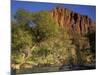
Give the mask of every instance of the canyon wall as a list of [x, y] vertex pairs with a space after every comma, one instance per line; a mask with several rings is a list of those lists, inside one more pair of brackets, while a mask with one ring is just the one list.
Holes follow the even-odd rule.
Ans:
[[91, 20], [88, 16], [82, 15], [79, 14], [70, 10], [63, 7], [56, 7], [56, 8], [51, 10], [50, 13], [51, 11], [51, 15], [60, 27], [65, 28], [67, 28], [69, 32], [70, 30], [71, 33], [75, 32], [80, 35], [83, 36], [90, 30], [93, 29], [95, 29], [95, 22]]
[[89, 42], [89, 40], [86, 36], [88, 32], [94, 30], [95, 32], [96, 25], [95, 21], [94, 21], [87, 16], [86, 15], [82, 15], [78, 13], [75, 12], [63, 7], [57, 7], [55, 8], [51, 10], [50, 9], [50, 14], [58, 25], [62, 28], [67, 28], [68, 32], [71, 37], [71, 39], [74, 39], [74, 44], [79, 45], [79, 46], [81, 49], [85, 48], [89, 48], [90, 47]]

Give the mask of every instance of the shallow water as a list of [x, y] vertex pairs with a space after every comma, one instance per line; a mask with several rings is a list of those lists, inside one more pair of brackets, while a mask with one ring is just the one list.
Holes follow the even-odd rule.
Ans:
[[[16, 73], [18, 74], [29, 74], [29, 73], [59, 72], [59, 71], [72, 71], [72, 70], [90, 70], [90, 69], [95, 69], [96, 67], [95, 65], [63, 65], [63, 66], [47, 66], [47, 67], [44, 67], [42, 66], [42, 67], [36, 67], [37, 66], [34, 67], [29, 69], [21, 69], [21, 70], [16, 70], [16, 71], [13, 71], [11, 75], [16, 75]], [[15, 72], [17, 72], [15, 73]]]

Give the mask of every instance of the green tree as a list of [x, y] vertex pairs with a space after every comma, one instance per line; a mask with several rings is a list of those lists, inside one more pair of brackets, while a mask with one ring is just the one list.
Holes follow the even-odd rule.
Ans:
[[50, 37], [57, 35], [58, 31], [59, 33], [59, 28], [57, 24], [56, 24], [54, 20], [53, 22], [53, 20], [49, 13], [47, 12], [41, 11], [43, 12], [38, 12], [34, 14], [33, 13], [33, 17], [32, 21], [34, 22], [36, 26], [32, 28], [33, 32], [33, 39], [37, 42], [43, 41], [44, 40]]
[[24, 9], [18, 9], [15, 14], [14, 17], [16, 20], [18, 24], [24, 24], [22, 25], [28, 24], [29, 24], [29, 23], [31, 19], [32, 13]]
[[[18, 24], [19, 25], [15, 24], [12, 24], [12, 32], [11, 30], [12, 34], [11, 37], [12, 35], [11, 39], [12, 37], [12, 44], [11, 42], [12, 50], [12, 58], [16, 63], [19, 62], [20, 63], [25, 62], [25, 60], [31, 53], [31, 48], [33, 43], [32, 38], [31, 32], [29, 31], [27, 27], [24, 26], [26, 25], [22, 25]], [[23, 62], [22, 60], [23, 58]]]
[[[72, 53], [71, 49], [74, 48], [71, 40], [70, 39], [69, 35], [67, 31], [67, 28], [61, 29], [56, 23], [51, 16], [49, 12], [45, 11], [36, 12], [32, 13], [24, 10], [18, 10], [16, 14], [16, 23], [13, 23], [12, 21], [12, 46], [13, 60], [14, 60], [19, 63], [27, 62], [32, 64], [33, 62], [33, 66], [35, 64], [55, 64], [60, 66], [60, 65], [69, 63], [73, 63], [73, 60]], [[22, 58], [23, 60], [23, 61], [21, 60]]]

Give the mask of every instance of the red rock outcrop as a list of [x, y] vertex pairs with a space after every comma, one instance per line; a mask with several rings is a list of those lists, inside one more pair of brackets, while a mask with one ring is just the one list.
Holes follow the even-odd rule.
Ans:
[[81, 15], [70, 10], [63, 7], [56, 7], [56, 8], [51, 10], [50, 13], [51, 11], [51, 15], [60, 27], [65, 28], [67, 28], [70, 33], [73, 34], [76, 32], [78, 34], [82, 36], [86, 34], [88, 31], [88, 30], [93, 29], [95, 29], [95, 22], [94, 22], [87, 16]]
[[72, 40], [73, 38], [74, 40], [74, 44], [78, 45], [80, 49], [85, 49], [90, 48], [89, 39], [84, 35], [86, 35], [88, 31], [95, 30], [96, 26], [96, 23], [89, 18], [89, 17], [85, 15], [81, 15], [81, 14], [75, 12], [63, 7], [57, 7], [55, 8], [51, 10], [50, 9], [50, 13], [53, 18], [58, 25], [62, 28], [67, 28], [69, 34]]

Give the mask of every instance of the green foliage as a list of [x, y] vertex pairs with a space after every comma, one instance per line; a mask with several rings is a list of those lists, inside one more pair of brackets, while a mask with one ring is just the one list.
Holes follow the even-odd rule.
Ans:
[[12, 63], [20, 64], [23, 63], [24, 59], [23, 57], [23, 53], [13, 53], [12, 57], [11, 58], [13, 62]]
[[16, 12], [15, 16], [14, 16], [18, 24], [26, 24], [30, 21], [31, 17], [31, 12], [29, 12], [24, 9], [20, 9]]
[[91, 51], [95, 53], [95, 50], [96, 46], [95, 48], [96, 44], [95, 46], [96, 42], [96, 35], [95, 30], [92, 30], [87, 33], [87, 37], [88, 37], [91, 48]]
[[31, 47], [32, 45], [32, 36], [28, 30], [26, 30], [25, 26], [18, 25], [14, 25], [16, 26], [12, 27], [12, 49], [15, 50], [19, 50], [26, 46], [27, 46]]
[[[36, 12], [32, 13], [25, 10], [18, 10], [16, 13], [16, 22], [15, 24], [12, 20], [12, 26], [12, 44], [11, 42], [12, 48], [12, 61], [13, 61], [20, 64], [23, 63], [27, 63], [35, 65], [44, 65], [48, 64], [51, 65], [55, 65], [60, 66], [64, 64], [69, 64], [69, 63], [73, 64], [78, 62], [77, 58], [79, 57], [79, 52], [80, 54], [79, 49], [76, 46], [76, 44], [72, 44], [72, 40], [70, 40], [70, 37], [67, 31], [67, 28], [65, 28], [61, 29], [56, 23], [50, 15], [49, 12], [44, 11], [38, 12]], [[32, 22], [31, 25], [30, 27], [30, 22]], [[88, 36], [92, 36], [92, 34]], [[84, 53], [83, 55], [85, 56]]]
[[82, 59], [85, 65], [86, 64], [95, 64], [96, 62], [95, 58], [95, 54], [89, 50], [85, 50], [87, 51], [81, 51]]
[[59, 31], [59, 29], [57, 25], [52, 19], [50, 16], [51, 15], [47, 13], [49, 12], [37, 12], [39, 13], [34, 13], [33, 16], [33, 20], [32, 20], [36, 25], [36, 26], [32, 28], [33, 32], [33, 39], [37, 42], [43, 41], [44, 40], [50, 37], [57, 35], [57, 34]]

